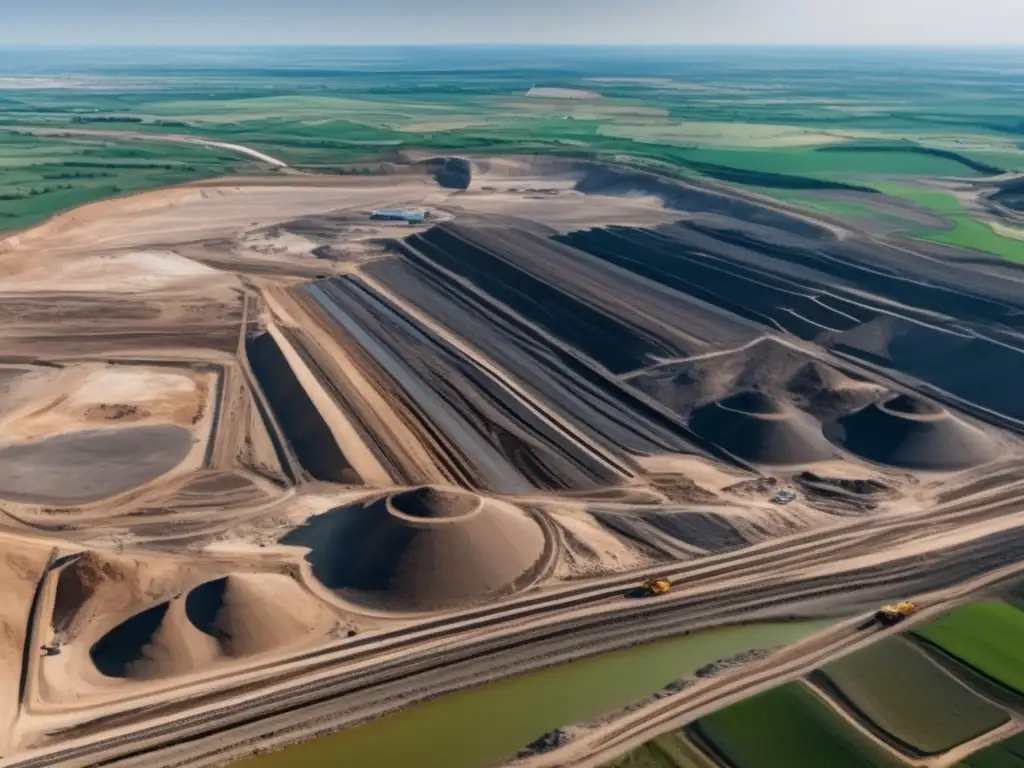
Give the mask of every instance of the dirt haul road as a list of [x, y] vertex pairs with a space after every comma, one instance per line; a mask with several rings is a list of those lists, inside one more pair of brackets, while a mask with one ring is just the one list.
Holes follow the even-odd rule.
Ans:
[[[441, 692], [657, 637], [758, 619], [857, 615], [882, 601], [913, 596], [934, 612], [1024, 560], [1022, 416], [1010, 383], [1022, 352], [1020, 294], [989, 274], [766, 206], [756, 199], [591, 163], [544, 159], [412, 159], [386, 177], [219, 180], [85, 206], [0, 242], [0, 510], [0, 545], [11, 591], [3, 606], [1, 765], [212, 765], [355, 723]], [[718, 688], [678, 693], [651, 722], [671, 722], [868, 641], [842, 620], [835, 629], [785, 653], [786, 665], [727, 676]], [[657, 602], [628, 599], [625, 593], [652, 574], [668, 574], [679, 586]], [[611, 755], [641, 733], [627, 721], [588, 741], [595, 754]], [[431, 213], [421, 226], [371, 221], [370, 210], [413, 205]], [[772, 503], [773, 494], [788, 487], [797, 497], [788, 505]], [[552, 765], [586, 758], [566, 751]]]
[[163, 134], [150, 134], [138, 132], [60, 128], [61, 129], [49, 129], [30, 126], [5, 126], [2, 130], [41, 136], [91, 136], [123, 140], [133, 140], [180, 143], [221, 149], [245, 155], [275, 167], [285, 169], [290, 167], [283, 161], [249, 147], [242, 145], [183, 135]]

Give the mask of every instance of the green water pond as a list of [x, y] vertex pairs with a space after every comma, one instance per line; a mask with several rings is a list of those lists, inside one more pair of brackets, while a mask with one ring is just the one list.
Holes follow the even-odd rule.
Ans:
[[606, 653], [439, 697], [367, 723], [317, 740], [238, 762], [234, 768], [475, 768], [499, 763], [542, 735], [556, 729], [606, 714], [658, 691], [673, 680], [689, 676], [704, 665], [751, 649], [784, 646], [828, 627], [829, 621], [760, 624], [707, 631]]

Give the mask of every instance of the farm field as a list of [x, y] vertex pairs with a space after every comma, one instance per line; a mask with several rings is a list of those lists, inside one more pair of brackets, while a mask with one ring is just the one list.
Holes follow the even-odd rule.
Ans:
[[923, 209], [937, 213], [951, 223], [951, 228], [935, 231], [924, 230], [912, 234], [921, 239], [999, 256], [1014, 261], [1024, 261], [1024, 252], [1021, 239], [1000, 235], [991, 224], [974, 219], [953, 194], [916, 187], [909, 187], [897, 184], [885, 183], [877, 185], [879, 190], [889, 196], [904, 199]]
[[1000, 743], [980, 751], [974, 754], [957, 764], [957, 768], [1021, 768], [1024, 764], [1024, 734], [1019, 734]]
[[235, 155], [211, 148], [142, 141], [127, 142], [99, 137], [41, 137], [16, 133], [0, 133], [0, 230], [28, 227], [59, 211], [94, 201], [156, 187], [169, 186], [207, 177], [234, 173], [246, 164]]
[[[1024, 241], [1000, 235], [978, 211], [961, 208], [950, 194], [918, 189], [913, 182], [940, 179], [968, 192], [1001, 173], [1024, 171], [1024, 150], [1016, 139], [1020, 85], [1000, 69], [997, 54], [920, 55], [910, 66], [899, 52], [814, 61], [813, 76], [804, 67], [808, 53], [780, 52], [756, 56], [749, 51], [722, 53], [614, 51], [493, 50], [482, 68], [477, 54], [457, 49], [435, 51], [328, 49], [313, 54], [286, 49], [231, 56], [215, 67], [185, 52], [157, 53], [128, 63], [101, 51], [79, 53], [74, 62], [80, 73], [68, 78], [60, 60], [28, 60], [0, 96], [0, 125], [38, 131], [58, 129], [113, 134], [187, 136], [245, 146], [307, 173], [365, 174], [408, 153], [554, 154], [633, 163], [673, 175], [757, 188], [810, 209], [858, 222], [880, 218], [906, 235], [1016, 261], [1024, 261]], [[22, 146], [29, 138], [0, 134], [0, 194], [11, 195], [0, 229], [20, 229], [56, 211], [105, 196], [260, 167], [245, 156], [203, 153], [168, 143], [132, 145], [139, 168], [79, 169], [73, 178], [40, 160], [32, 176], [7, 160], [11, 152], [28, 158], [38, 149]], [[51, 162], [92, 149], [85, 138], [49, 137]], [[938, 216], [938, 226], [891, 218], [890, 198]], [[855, 203], [830, 198], [834, 191], [881, 193]], [[104, 161], [114, 149], [106, 148], [92, 161]], [[594, 98], [559, 98], [584, 91]], [[952, 81], [957, 89], [938, 88], [938, 83]], [[886, 76], [899, 65], [901, 78]]]
[[797, 683], [777, 688], [734, 705], [699, 721], [692, 729], [713, 751], [738, 768], [775, 768], [783, 765], [795, 768], [820, 768], [823, 764], [835, 768], [897, 768], [903, 764], [888, 755], [854, 730], [804, 686]]
[[919, 636], [990, 678], [1019, 693], [1024, 692], [1024, 656], [1020, 653], [1024, 643], [1024, 611], [1006, 602], [990, 601], [969, 604], [916, 631]]
[[912, 753], [938, 754], [1009, 722], [1009, 714], [972, 691], [901, 636], [881, 641], [826, 666], [816, 675], [827, 691], [865, 722]]
[[718, 768], [714, 760], [702, 751], [679, 730], [654, 739], [617, 762], [611, 764], [608, 768]]

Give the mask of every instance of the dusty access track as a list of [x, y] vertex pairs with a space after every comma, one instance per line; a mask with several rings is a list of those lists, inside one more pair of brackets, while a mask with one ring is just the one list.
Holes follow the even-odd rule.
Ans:
[[[657, 637], [760, 618], [833, 615], [840, 623], [774, 661], [667, 698], [650, 719], [628, 718], [537, 765], [568, 765], [621, 753], [657, 724], [673, 724], [869, 641], [853, 618], [883, 599], [916, 595], [929, 615], [1012, 573], [1024, 559], [1024, 413], [1012, 381], [1024, 354], [1020, 274], [992, 274], [793, 215], [756, 198], [585, 162], [522, 158], [414, 159], [385, 177], [330, 178], [298, 175], [220, 180], [88, 205], [0, 242], [0, 530], [6, 570], [0, 752], [3, 766], [211, 765], [350, 725], [437, 693]], [[671, 575], [679, 588], [656, 602], [629, 599], [630, 588], [654, 572]], [[430, 212], [422, 226], [371, 221], [372, 209], [413, 206]], [[791, 505], [771, 502], [783, 487], [797, 491]]]

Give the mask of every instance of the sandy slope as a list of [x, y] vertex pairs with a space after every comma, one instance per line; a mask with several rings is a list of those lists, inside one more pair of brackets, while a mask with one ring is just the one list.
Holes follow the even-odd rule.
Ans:
[[4, 598], [0, 603], [0, 735], [0, 743], [6, 752], [7, 736], [18, 711], [19, 679], [23, 663], [33, 597], [39, 580], [49, 559], [51, 548], [40, 542], [29, 542], [5, 535], [0, 542], [0, 576], [5, 586]]

